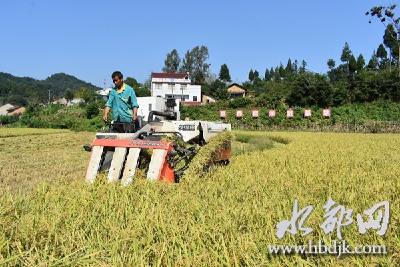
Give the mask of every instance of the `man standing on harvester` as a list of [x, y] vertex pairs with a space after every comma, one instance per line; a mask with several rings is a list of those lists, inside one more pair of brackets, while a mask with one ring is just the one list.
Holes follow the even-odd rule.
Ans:
[[129, 132], [134, 132], [137, 119], [137, 115], [138, 105], [136, 95], [134, 89], [124, 82], [122, 73], [120, 71], [116, 71], [112, 73], [112, 79], [115, 86], [110, 92], [108, 100], [105, 105], [106, 106], [103, 115], [103, 119], [106, 123], [108, 120], [108, 116], [111, 109], [112, 112], [111, 116], [113, 123], [111, 131], [116, 132], [124, 133]]

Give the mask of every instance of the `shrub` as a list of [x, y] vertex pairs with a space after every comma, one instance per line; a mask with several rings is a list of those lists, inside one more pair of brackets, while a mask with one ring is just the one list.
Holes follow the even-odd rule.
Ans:
[[18, 117], [16, 116], [9, 116], [5, 115], [3, 116], [4, 115], [0, 116], [0, 125], [4, 125], [16, 122], [17, 120], [18, 122]]
[[231, 100], [228, 105], [231, 108], [236, 108], [245, 107], [252, 103], [251, 99], [247, 98], [236, 98], [232, 100]]
[[86, 118], [91, 119], [99, 114], [99, 108], [97, 103], [95, 102], [91, 102], [93, 103], [88, 104], [86, 108]]

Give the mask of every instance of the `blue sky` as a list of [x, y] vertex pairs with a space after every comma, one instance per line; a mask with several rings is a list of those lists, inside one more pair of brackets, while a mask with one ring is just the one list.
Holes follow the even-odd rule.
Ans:
[[263, 75], [266, 67], [277, 66], [281, 61], [285, 66], [288, 58], [301, 60], [305, 59], [310, 70], [323, 73], [327, 71], [327, 59], [332, 58], [339, 62], [341, 51], [346, 40], [357, 57], [361, 52], [368, 61], [373, 51], [382, 41], [384, 26], [376, 21], [370, 24], [364, 13], [374, 5], [387, 5], [397, 2], [389, 1], [347, 1], [343, 0], [327, 1], [318, 0], [296, 1], [283, 0], [279, 1], [208, 1], [180, 1], [176, 0], [164, 1], [40, 0], [2, 1], [0, 12], [0, 72], [7, 72], [17, 76], [27, 76], [42, 80], [54, 73], [64, 72], [102, 87], [105, 79], [107, 84], [111, 84], [110, 74], [115, 70], [120, 70], [127, 76], [135, 77], [141, 83], [153, 72], [161, 71], [167, 53], [176, 47], [182, 58], [187, 50], [199, 45], [208, 46], [210, 56], [211, 72], [218, 74], [221, 64], [228, 64], [233, 81], [241, 82], [247, 79], [250, 68], [256, 69]]

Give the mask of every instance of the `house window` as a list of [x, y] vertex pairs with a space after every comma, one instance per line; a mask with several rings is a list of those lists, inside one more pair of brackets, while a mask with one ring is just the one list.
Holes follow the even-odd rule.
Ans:
[[193, 101], [197, 102], [197, 96], [193, 96]]
[[187, 85], [186, 84], [182, 84], [181, 86], [181, 90], [186, 90], [187, 89]]
[[169, 84], [168, 85], [168, 89], [169, 91], [173, 91], [174, 89], [174, 85], [176, 84], [171, 83]]
[[182, 101], [187, 100], [185, 99], [189, 100], [189, 95], [173, 94], [175, 95], [167, 94], [166, 93], [165, 98], [169, 99], [171, 98], [176, 99], [180, 99]]
[[149, 104], [149, 111], [152, 111], [152, 104]]
[[162, 84], [160, 83], [155, 83], [155, 90], [161, 90]]

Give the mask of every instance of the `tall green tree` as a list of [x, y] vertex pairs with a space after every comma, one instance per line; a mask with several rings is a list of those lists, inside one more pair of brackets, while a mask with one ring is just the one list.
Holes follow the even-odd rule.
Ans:
[[254, 82], [254, 73], [252, 69], [249, 71], [248, 78], [248, 80], [252, 82], [253, 80]]
[[228, 66], [226, 64], [222, 64], [220, 70], [219, 75], [219, 79], [222, 81], [227, 82], [231, 82], [231, 78]]
[[383, 44], [380, 44], [377, 50], [376, 54], [378, 58], [382, 59], [386, 59], [387, 57], [387, 52]]
[[398, 71], [398, 75], [400, 78], [400, 62], [399, 58], [400, 52], [400, 17], [396, 16], [395, 11], [397, 5], [393, 5], [389, 6], [374, 6], [365, 14], [370, 17], [369, 23], [371, 23], [371, 19], [375, 18], [385, 25], [384, 44], [389, 48], [391, 52], [391, 56], [397, 61]]
[[296, 59], [293, 64], [293, 69], [296, 74], [298, 71], [298, 60]]
[[377, 50], [376, 55], [378, 59], [379, 63], [380, 70], [381, 69], [385, 69], [387, 61], [387, 52], [383, 44], [380, 44]]
[[334, 69], [336, 64], [335, 62], [336, 61], [332, 59], [328, 59], [327, 63], [328, 67], [330, 70]]
[[254, 79], [253, 80], [255, 81], [260, 79], [259, 76], [259, 72], [256, 70], [254, 70], [253, 76], [254, 74]]
[[293, 65], [290, 58], [289, 58], [285, 69], [285, 73], [288, 75], [290, 75], [294, 72], [293, 67]]
[[365, 60], [362, 54], [360, 54], [357, 59], [357, 71], [359, 72], [363, 70], [365, 65]]
[[392, 24], [388, 24], [386, 28], [384, 33], [383, 40], [384, 45], [390, 50], [390, 57], [396, 59], [394, 60], [398, 60], [399, 50], [398, 31], [397, 33], [393, 26]]
[[351, 50], [348, 43], [346, 41], [345, 44], [342, 50], [341, 59], [342, 62], [344, 63], [348, 63], [352, 54]]
[[82, 98], [85, 102], [86, 103], [88, 103], [94, 101], [96, 96], [95, 91], [90, 89], [86, 87], [81, 87], [75, 94], [78, 98]]
[[150, 96], [151, 94], [150, 90], [149, 89], [146, 85], [139, 83], [136, 79], [131, 77], [127, 77], [124, 82], [133, 88], [137, 97], [141, 97]]
[[349, 72], [351, 73], [355, 73], [357, 70], [357, 61], [355, 57], [353, 56], [355, 55], [351, 55], [349, 61]]
[[285, 78], [286, 76], [286, 72], [284, 66], [283, 67], [282, 63], [280, 63], [279, 67], [278, 71], [279, 70], [280, 77]]
[[185, 72], [189, 73], [191, 77], [193, 76], [194, 68], [194, 57], [192, 53], [191, 54], [191, 50], [187, 50], [186, 54], [185, 52], [185, 56], [182, 60], [182, 63], [179, 69], [180, 72]]
[[301, 65], [299, 69], [300, 74], [301, 73], [305, 73], [306, 72], [307, 62], [304, 60], [302, 60]]
[[174, 49], [169, 53], [167, 53], [164, 63], [163, 71], [166, 72], [174, 73], [178, 71], [181, 60], [179, 56], [178, 51], [175, 49]]
[[345, 44], [342, 50], [341, 56], [341, 60], [342, 62], [347, 64], [347, 70], [349, 74], [350, 72], [349, 62], [352, 55], [352, 53], [350, 49], [349, 45], [346, 41]]
[[271, 79], [271, 77], [270, 72], [268, 68], [266, 68], [264, 76], [264, 80], [266, 81], [270, 81]]
[[203, 46], [197, 46], [192, 49], [187, 51], [181, 65], [180, 71], [185, 72], [189, 72], [192, 79], [195, 84], [204, 84], [209, 75], [209, 68], [210, 64], [206, 62], [209, 58], [208, 47], [201, 45]]
[[274, 81], [279, 82], [280, 82], [282, 77], [281, 77], [279, 69], [279, 67], [276, 67], [274, 71]]
[[375, 70], [373, 71], [377, 70], [378, 66], [379, 66], [379, 62], [375, 51], [373, 51], [373, 53], [368, 63], [367, 68], [370, 70]]
[[67, 89], [66, 90], [64, 93], [64, 97], [68, 102], [72, 100], [74, 97], [74, 95], [72, 91], [73, 90]]

